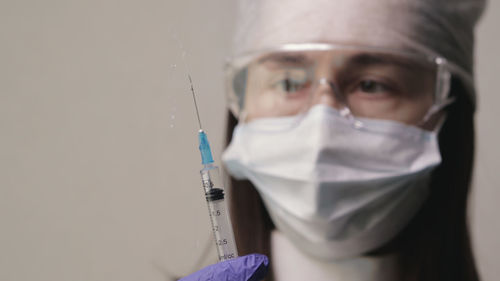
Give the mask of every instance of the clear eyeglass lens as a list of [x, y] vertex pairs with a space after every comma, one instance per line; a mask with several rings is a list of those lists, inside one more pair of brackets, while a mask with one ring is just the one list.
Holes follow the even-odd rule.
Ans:
[[[346, 50], [329, 50], [331, 51], [281, 52], [268, 54], [254, 60], [246, 67], [246, 74], [244, 94], [240, 96], [242, 108], [248, 120], [259, 118], [293, 116], [303, 113], [316, 104], [325, 103], [338, 109], [347, 108], [354, 117], [390, 120], [417, 126], [434, 103], [437, 68], [432, 62], [389, 53]], [[319, 80], [326, 80], [330, 83], [319, 83]]]

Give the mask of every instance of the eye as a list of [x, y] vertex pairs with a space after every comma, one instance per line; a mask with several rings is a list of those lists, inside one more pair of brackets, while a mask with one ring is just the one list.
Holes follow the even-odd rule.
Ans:
[[278, 76], [274, 83], [272, 85], [275, 91], [287, 94], [293, 94], [298, 92], [302, 90], [308, 86], [309, 82], [307, 78], [307, 74], [303, 71], [288, 71]]
[[280, 87], [281, 90], [288, 93], [293, 93], [298, 91], [303, 88], [303, 86], [306, 84], [302, 81], [300, 81], [292, 79], [287, 77], [287, 78], [284, 79], [277, 82], [279, 88]]
[[386, 93], [390, 90], [389, 87], [384, 84], [374, 80], [368, 79], [359, 82], [358, 88], [361, 92], [373, 94], [381, 94]]

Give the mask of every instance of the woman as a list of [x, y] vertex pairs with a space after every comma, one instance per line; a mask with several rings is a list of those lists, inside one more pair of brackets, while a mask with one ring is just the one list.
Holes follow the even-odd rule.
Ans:
[[[228, 135], [228, 146], [222, 158], [232, 177], [231, 208], [239, 254], [262, 253], [271, 258], [271, 270], [266, 280], [479, 280], [472, 255], [466, 218], [468, 195], [472, 170], [474, 133], [473, 122], [475, 95], [473, 82], [473, 28], [484, 7], [484, 1], [379, 0], [241, 1], [236, 34], [235, 55], [228, 68], [230, 87]], [[220, 263], [189, 276], [186, 280], [257, 280], [266, 274], [267, 259], [259, 255], [248, 255], [227, 263]]]

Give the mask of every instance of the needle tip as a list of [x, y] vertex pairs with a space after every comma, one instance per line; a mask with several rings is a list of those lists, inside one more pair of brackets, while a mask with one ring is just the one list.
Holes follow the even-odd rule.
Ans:
[[191, 90], [195, 107], [198, 121], [200, 129], [201, 131], [202, 129], [201, 122], [199, 114], [199, 112], [196, 100], [194, 89], [192, 81], [190, 74], [188, 74], [188, 77], [190, 82]]

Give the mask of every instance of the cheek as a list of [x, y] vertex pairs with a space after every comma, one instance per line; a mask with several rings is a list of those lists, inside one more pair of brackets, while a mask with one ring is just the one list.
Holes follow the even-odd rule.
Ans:
[[400, 107], [398, 100], [366, 100], [365, 98], [356, 96], [350, 96], [347, 101], [351, 111], [354, 115], [365, 118], [380, 119], [393, 119], [393, 114], [398, 107]]
[[353, 97], [349, 100], [349, 104], [357, 106], [350, 106], [352, 113], [356, 116], [375, 119], [390, 120], [399, 122], [410, 125], [418, 125], [423, 119], [428, 110], [432, 106], [433, 98], [429, 95], [425, 96], [421, 94], [420, 98], [408, 98], [392, 99], [368, 100], [361, 98]]
[[410, 99], [401, 101], [401, 104], [397, 111], [398, 118], [400, 118], [403, 123], [413, 125], [419, 125], [423, 120], [426, 114], [429, 110], [433, 103], [433, 97], [430, 95], [423, 95], [417, 99]]
[[273, 103], [271, 96], [265, 94], [264, 89], [262, 89], [262, 85], [260, 77], [261, 73], [253, 71], [248, 73], [247, 82], [245, 92], [243, 109], [246, 114], [247, 121], [260, 117], [268, 116], [272, 113]]
[[404, 103], [402, 107], [401, 114], [405, 116], [406, 123], [417, 125], [420, 124], [427, 113], [432, 106], [434, 102], [434, 92], [435, 86], [433, 77], [426, 77], [426, 79], [422, 79], [420, 87], [416, 87], [416, 92], [404, 99]]

